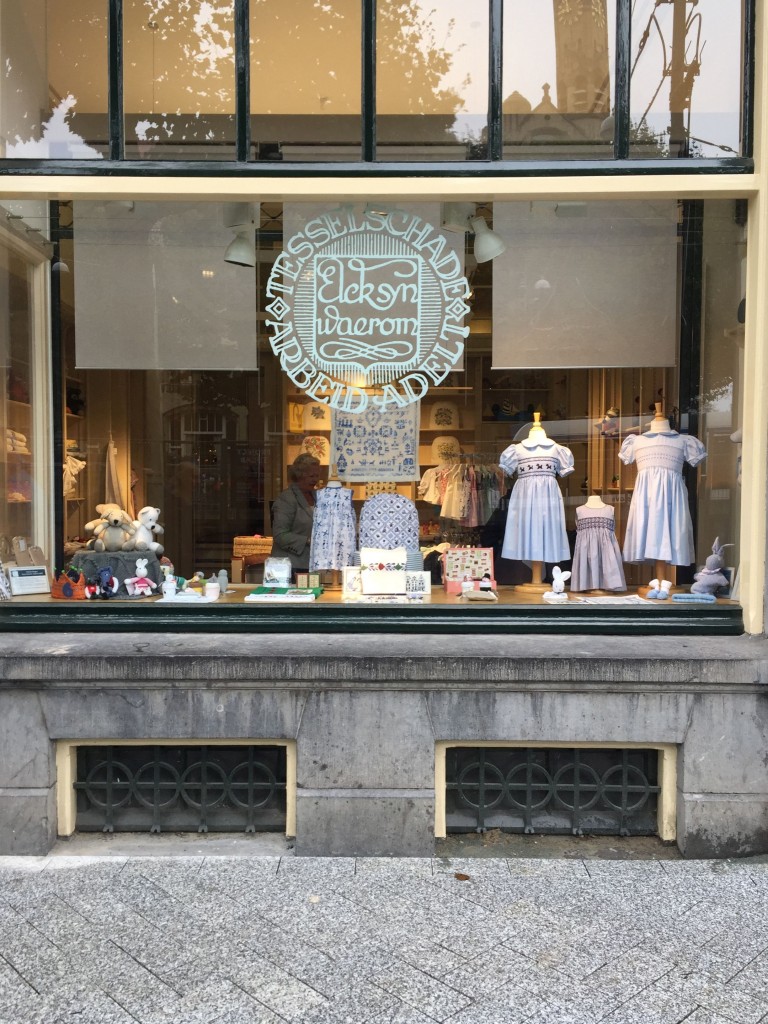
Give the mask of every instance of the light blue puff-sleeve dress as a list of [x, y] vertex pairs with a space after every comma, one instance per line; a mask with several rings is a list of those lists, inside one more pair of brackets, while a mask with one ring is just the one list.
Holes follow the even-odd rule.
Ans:
[[660, 561], [683, 566], [691, 565], [695, 557], [693, 531], [686, 488], [682, 473], [684, 462], [696, 467], [706, 456], [705, 446], [696, 438], [671, 431], [626, 436], [619, 453], [620, 460], [627, 465], [636, 463], [638, 471], [631, 502], [623, 548], [625, 562]]
[[563, 500], [557, 479], [573, 472], [574, 461], [571, 449], [549, 440], [533, 445], [522, 442], [510, 445], [500, 456], [500, 466], [509, 475], [518, 474], [510, 499], [501, 556], [508, 559], [555, 563], [570, 559], [570, 551], [566, 532]]

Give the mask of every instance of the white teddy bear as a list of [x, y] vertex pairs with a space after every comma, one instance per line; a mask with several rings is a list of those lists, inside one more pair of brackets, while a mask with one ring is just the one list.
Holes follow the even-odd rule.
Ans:
[[100, 552], [108, 551], [113, 552], [130, 549], [133, 543], [133, 536], [135, 532], [135, 527], [125, 511], [114, 506], [110, 506], [103, 512], [93, 531], [93, 550]]
[[133, 522], [135, 532], [132, 541], [132, 548], [138, 551], [150, 550], [159, 556], [163, 553], [164, 548], [155, 538], [160, 535], [164, 534], [164, 528], [157, 522], [162, 510], [151, 506], [146, 506], [139, 511], [138, 516]]

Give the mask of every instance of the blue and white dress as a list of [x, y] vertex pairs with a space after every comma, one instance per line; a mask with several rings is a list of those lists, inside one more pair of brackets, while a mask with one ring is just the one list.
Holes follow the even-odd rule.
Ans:
[[309, 565], [309, 570], [341, 569], [352, 564], [356, 543], [357, 526], [352, 500], [352, 489], [339, 487], [326, 487], [316, 492], [311, 539]]
[[695, 557], [693, 531], [686, 488], [682, 473], [683, 464], [698, 465], [706, 456], [706, 449], [699, 439], [670, 430], [626, 436], [618, 456], [624, 464], [636, 463], [638, 471], [631, 502], [623, 548], [625, 562], [660, 561], [683, 566], [691, 565]]
[[570, 449], [548, 439], [542, 442], [525, 441], [510, 445], [500, 456], [500, 466], [509, 476], [516, 472], [518, 477], [511, 494], [501, 555], [507, 559], [555, 563], [570, 559], [570, 552], [565, 526], [563, 500], [556, 477], [564, 477], [574, 471], [574, 459]]

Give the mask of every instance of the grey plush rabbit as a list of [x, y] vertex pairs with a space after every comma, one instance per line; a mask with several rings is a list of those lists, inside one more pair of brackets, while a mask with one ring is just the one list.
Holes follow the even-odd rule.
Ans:
[[694, 575], [694, 582], [691, 587], [691, 593], [708, 594], [714, 595], [719, 588], [729, 586], [729, 581], [722, 571], [724, 564], [723, 551], [732, 544], [721, 545], [717, 536], [712, 547], [712, 554], [707, 557], [705, 567]]

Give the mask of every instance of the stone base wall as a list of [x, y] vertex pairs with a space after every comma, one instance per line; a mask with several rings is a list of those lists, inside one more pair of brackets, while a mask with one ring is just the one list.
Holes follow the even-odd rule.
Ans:
[[677, 842], [688, 857], [737, 856], [768, 852], [768, 642], [756, 639], [594, 638], [530, 638], [401, 636], [328, 636], [307, 638], [299, 652], [293, 637], [99, 635], [93, 638], [54, 635], [5, 639], [0, 654], [0, 854], [44, 854], [56, 838], [56, 740], [295, 740], [297, 753], [296, 848], [297, 855], [431, 855], [434, 849], [436, 741], [475, 742], [669, 744], [677, 747]]

